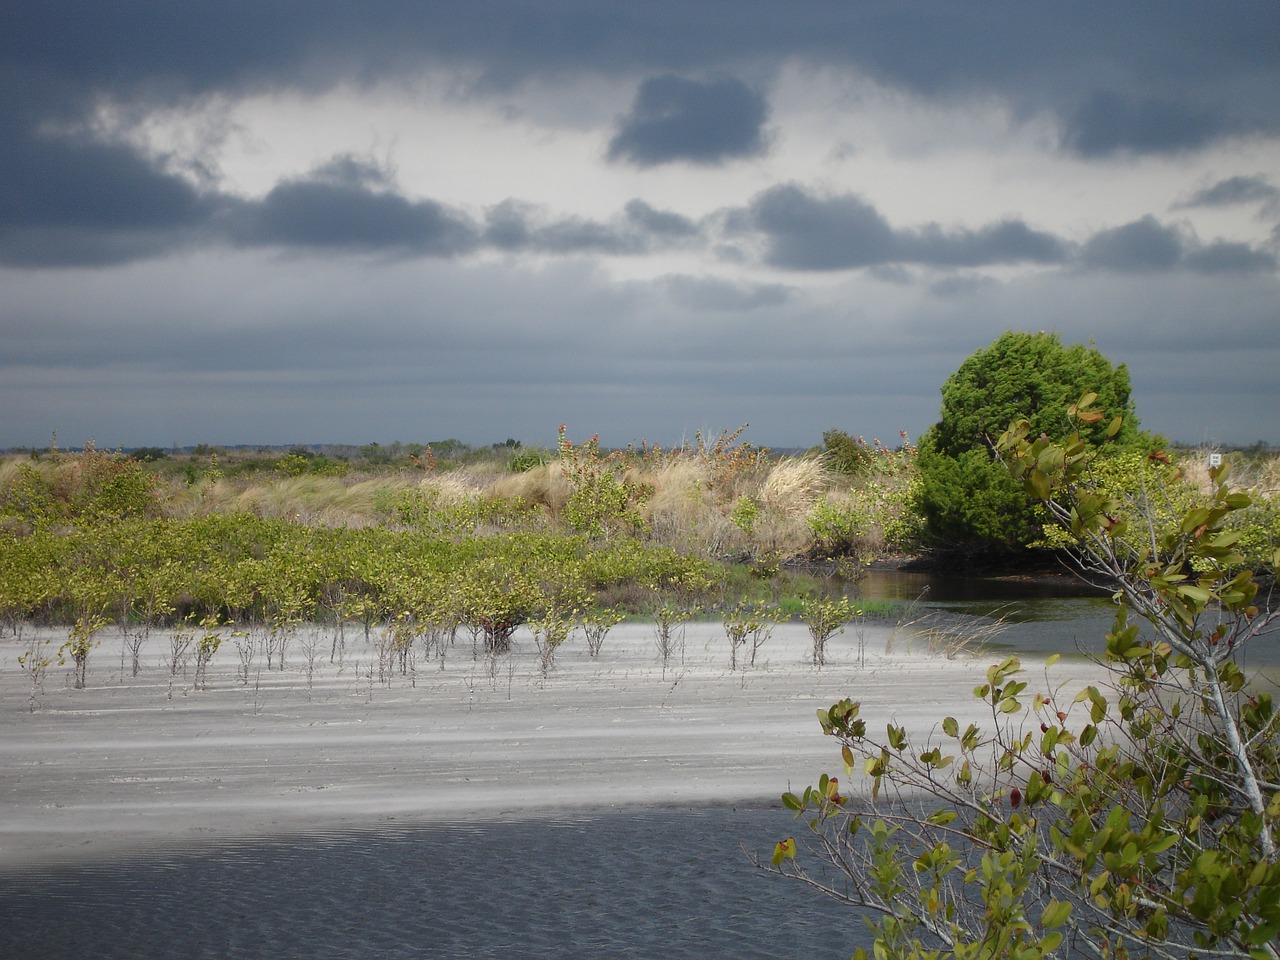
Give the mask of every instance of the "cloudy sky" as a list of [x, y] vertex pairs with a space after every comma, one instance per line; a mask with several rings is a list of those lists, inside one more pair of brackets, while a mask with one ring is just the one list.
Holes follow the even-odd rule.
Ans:
[[937, 420], [940, 385], [965, 357], [1008, 329], [1051, 330], [1129, 365], [1142, 424], [1182, 442], [1280, 442], [1280, 4], [1264, 2], [889, 2], [737, 0], [450, 0], [220, 0], [5, 0], [0, 22], [0, 447], [95, 441], [101, 446], [461, 440], [551, 443], [562, 420], [575, 438], [669, 443], [750, 423], [746, 438], [770, 447], [814, 445], [829, 427], [896, 440]]

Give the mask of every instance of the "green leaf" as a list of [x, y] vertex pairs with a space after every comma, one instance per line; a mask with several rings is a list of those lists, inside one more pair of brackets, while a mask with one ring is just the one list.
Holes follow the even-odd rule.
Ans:
[[1184, 585], [1177, 588], [1176, 592], [1181, 596], [1186, 597], [1194, 603], [1202, 606], [1207, 604], [1211, 598], [1210, 591], [1197, 585]]

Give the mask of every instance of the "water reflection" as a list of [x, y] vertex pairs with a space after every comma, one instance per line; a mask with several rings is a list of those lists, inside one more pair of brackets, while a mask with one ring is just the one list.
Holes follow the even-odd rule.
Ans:
[[[879, 570], [869, 572], [854, 588], [857, 595], [868, 599], [893, 601], [901, 605], [901, 616], [908, 620], [931, 611], [988, 622], [1002, 620], [1005, 628], [987, 643], [988, 650], [1042, 656], [1058, 652], [1064, 656], [1101, 655], [1105, 649], [1105, 638], [1114, 621], [1116, 608], [1109, 594], [1070, 577], [1034, 578], [965, 577], [946, 574]], [[1241, 657], [1241, 664], [1273, 675], [1280, 666], [1280, 638], [1273, 635], [1253, 644]]]

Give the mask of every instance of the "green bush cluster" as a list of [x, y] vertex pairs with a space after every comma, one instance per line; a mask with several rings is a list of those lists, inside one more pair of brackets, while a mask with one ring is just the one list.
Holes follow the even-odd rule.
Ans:
[[708, 590], [716, 580], [714, 564], [628, 539], [611, 545], [591, 544], [582, 536], [524, 533], [448, 539], [405, 528], [325, 528], [240, 514], [173, 520], [135, 518], [62, 531], [42, 529], [26, 535], [0, 534], [0, 613], [7, 621], [28, 620], [62, 623], [101, 618], [123, 624], [167, 625], [212, 617], [227, 621], [287, 624], [328, 619], [382, 624], [407, 611], [424, 618], [445, 616], [486, 629], [505, 621], [515, 625], [563, 608], [584, 608], [618, 595], [656, 594], [698, 583]]
[[159, 511], [156, 478], [140, 462], [124, 456], [97, 451], [90, 443], [79, 456], [61, 455], [21, 464], [0, 488], [0, 525], [21, 529], [36, 529], [63, 524], [80, 525], [136, 517], [155, 516]]

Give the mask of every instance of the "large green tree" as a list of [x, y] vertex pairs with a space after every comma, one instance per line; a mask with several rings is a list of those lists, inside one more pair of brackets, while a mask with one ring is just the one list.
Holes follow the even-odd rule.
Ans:
[[1026, 419], [1034, 436], [1061, 433], [1063, 409], [1088, 390], [1097, 394], [1096, 407], [1104, 413], [1103, 428], [1116, 416], [1124, 416], [1122, 431], [1108, 440], [1099, 427], [1085, 439], [1120, 449], [1138, 442], [1139, 434], [1132, 408], [1128, 370], [1123, 364], [1115, 366], [1095, 348], [1080, 344], [1064, 345], [1056, 333], [1010, 332], [970, 356], [942, 387], [941, 420], [927, 431], [919, 446], [919, 505], [929, 536], [936, 546], [958, 550], [993, 552], [1022, 549], [1040, 537], [1041, 520], [1017, 484], [996, 460], [992, 444], [1010, 422]]

